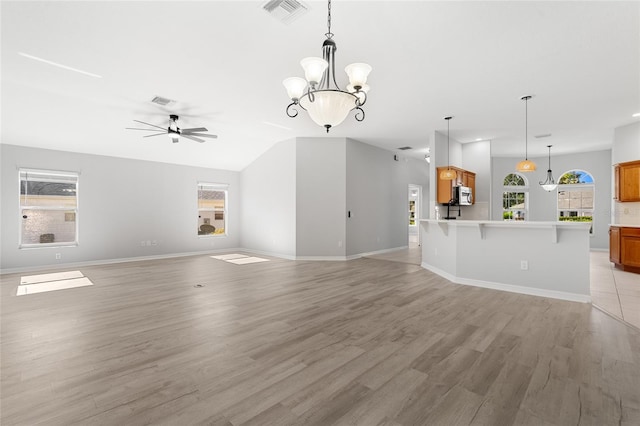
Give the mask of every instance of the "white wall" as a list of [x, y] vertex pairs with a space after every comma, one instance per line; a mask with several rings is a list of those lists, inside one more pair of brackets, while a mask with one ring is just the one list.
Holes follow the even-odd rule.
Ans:
[[[0, 268], [5, 271], [71, 263], [166, 255], [215, 250], [239, 246], [239, 173], [233, 172], [103, 156], [31, 148], [0, 144], [2, 172], [1, 194], [2, 206]], [[78, 209], [78, 247], [46, 247], [31, 249], [17, 249], [21, 217], [19, 210], [18, 187], [18, 168], [25, 168], [79, 172]], [[229, 184], [229, 196], [227, 236], [201, 237], [197, 235], [198, 218], [197, 211], [197, 185], [199, 181]], [[157, 245], [141, 246], [141, 241], [155, 241]], [[56, 252], [61, 254], [61, 260], [54, 259]]]
[[[590, 240], [590, 248], [603, 249], [608, 249], [608, 228], [610, 219], [611, 199], [611, 151], [607, 150], [566, 155], [554, 155], [552, 147], [551, 168], [556, 181], [567, 171], [575, 169], [583, 170], [592, 174], [595, 184], [594, 217], [594, 233]], [[547, 192], [540, 187], [539, 182], [545, 180], [548, 166], [548, 157], [529, 158], [537, 164], [537, 171], [524, 174], [529, 182], [529, 216], [527, 220], [534, 221], [557, 221], [557, 191]], [[503, 180], [506, 175], [515, 171], [515, 166], [522, 158], [494, 157], [492, 161], [492, 182], [493, 190], [492, 213], [492, 220], [502, 220], [502, 204]]]
[[297, 257], [344, 258], [346, 251], [346, 233], [345, 229], [346, 207], [346, 138], [296, 138], [297, 149], [295, 161], [296, 175], [296, 217], [295, 215]]
[[[614, 138], [612, 152], [612, 164], [629, 161], [640, 160], [640, 122], [636, 122], [622, 127], [616, 128], [614, 134]], [[640, 225], [640, 202], [627, 202], [621, 203], [612, 201], [612, 211], [611, 222], [617, 224]]]
[[422, 215], [429, 210], [428, 197], [428, 179], [430, 167], [426, 161], [405, 157], [398, 153], [399, 161], [395, 161], [393, 152], [368, 145], [348, 138], [346, 148], [346, 185], [347, 211], [351, 211], [351, 218], [346, 218], [347, 256], [407, 246], [408, 242], [408, 187], [410, 183], [423, 186], [423, 202]]
[[462, 206], [462, 215], [461, 219], [468, 220], [489, 220], [490, 216], [491, 186], [491, 146], [490, 141], [479, 141], [470, 143], [462, 144], [462, 168], [476, 174], [474, 199], [476, 203], [471, 206]]
[[296, 256], [296, 140], [290, 139], [277, 144], [253, 162], [240, 173], [241, 220], [240, 243], [243, 248], [277, 255], [287, 258], [292, 258]]

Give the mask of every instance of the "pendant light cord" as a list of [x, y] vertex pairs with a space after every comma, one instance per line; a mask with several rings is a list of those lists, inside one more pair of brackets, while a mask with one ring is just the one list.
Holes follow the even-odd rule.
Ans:
[[528, 160], [528, 109], [528, 97], [525, 97], [525, 160]]
[[447, 118], [447, 131], [448, 129], [447, 136], [447, 161], [448, 165], [447, 169], [450, 170], [450, 145], [449, 141], [450, 127], [450, 118]]

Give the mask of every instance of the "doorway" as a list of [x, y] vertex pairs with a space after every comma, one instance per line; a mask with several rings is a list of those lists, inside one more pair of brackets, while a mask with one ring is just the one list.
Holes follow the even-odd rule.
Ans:
[[422, 195], [422, 186], [413, 184], [408, 184], [408, 247], [411, 248], [419, 247], [421, 245], [419, 227], [419, 220], [421, 217]]

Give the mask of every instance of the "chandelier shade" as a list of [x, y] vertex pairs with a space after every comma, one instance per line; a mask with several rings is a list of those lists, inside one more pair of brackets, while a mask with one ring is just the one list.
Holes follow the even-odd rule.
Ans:
[[291, 77], [284, 80], [283, 83], [287, 91], [288, 96], [292, 99], [299, 100], [304, 93], [308, 82], [304, 79], [299, 77]]
[[313, 87], [320, 82], [323, 76], [325, 71], [328, 67], [328, 62], [322, 58], [314, 57], [308, 57], [301, 60], [300, 63], [305, 73], [305, 77], [309, 84]]
[[520, 99], [525, 101], [525, 159], [519, 162], [516, 166], [516, 170], [520, 172], [531, 172], [536, 170], [536, 164], [532, 161], [528, 160], [528, 100], [532, 98], [532, 95], [528, 95], [520, 98]]
[[550, 162], [550, 150], [552, 146], [553, 145], [547, 145], [547, 146], [549, 150], [549, 160], [548, 164], [547, 177], [545, 181], [543, 182], [538, 182], [545, 191], [550, 192], [556, 189], [558, 185], [555, 181], [553, 177]]
[[355, 63], [348, 65], [345, 69], [350, 83], [345, 90], [340, 89], [336, 81], [335, 70], [335, 56], [336, 46], [331, 29], [331, 0], [328, 1], [327, 37], [322, 46], [323, 57], [306, 57], [300, 62], [305, 74], [305, 79], [293, 77], [285, 79], [283, 83], [292, 102], [286, 108], [287, 115], [292, 118], [297, 117], [298, 113], [298, 106], [307, 111], [313, 121], [317, 124], [326, 128], [327, 133], [330, 128], [338, 125], [343, 122], [352, 110], [356, 111], [355, 117], [356, 121], [363, 121], [366, 116], [362, 107], [366, 102], [369, 87], [366, 83], [368, 76], [372, 69], [370, 65], [363, 63]]
[[336, 90], [320, 90], [313, 93], [315, 99], [311, 101], [309, 96], [305, 95], [300, 99], [300, 106], [306, 110], [313, 121], [317, 124], [324, 127], [329, 126], [329, 128], [337, 125], [343, 122], [346, 118], [349, 112], [351, 111], [356, 100], [356, 96], [353, 94]]

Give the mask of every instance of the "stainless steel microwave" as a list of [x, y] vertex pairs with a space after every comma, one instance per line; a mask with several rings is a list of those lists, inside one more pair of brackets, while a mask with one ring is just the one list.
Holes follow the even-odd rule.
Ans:
[[473, 199], [472, 189], [468, 187], [462, 186], [456, 186], [456, 200], [459, 205], [472, 205]]

